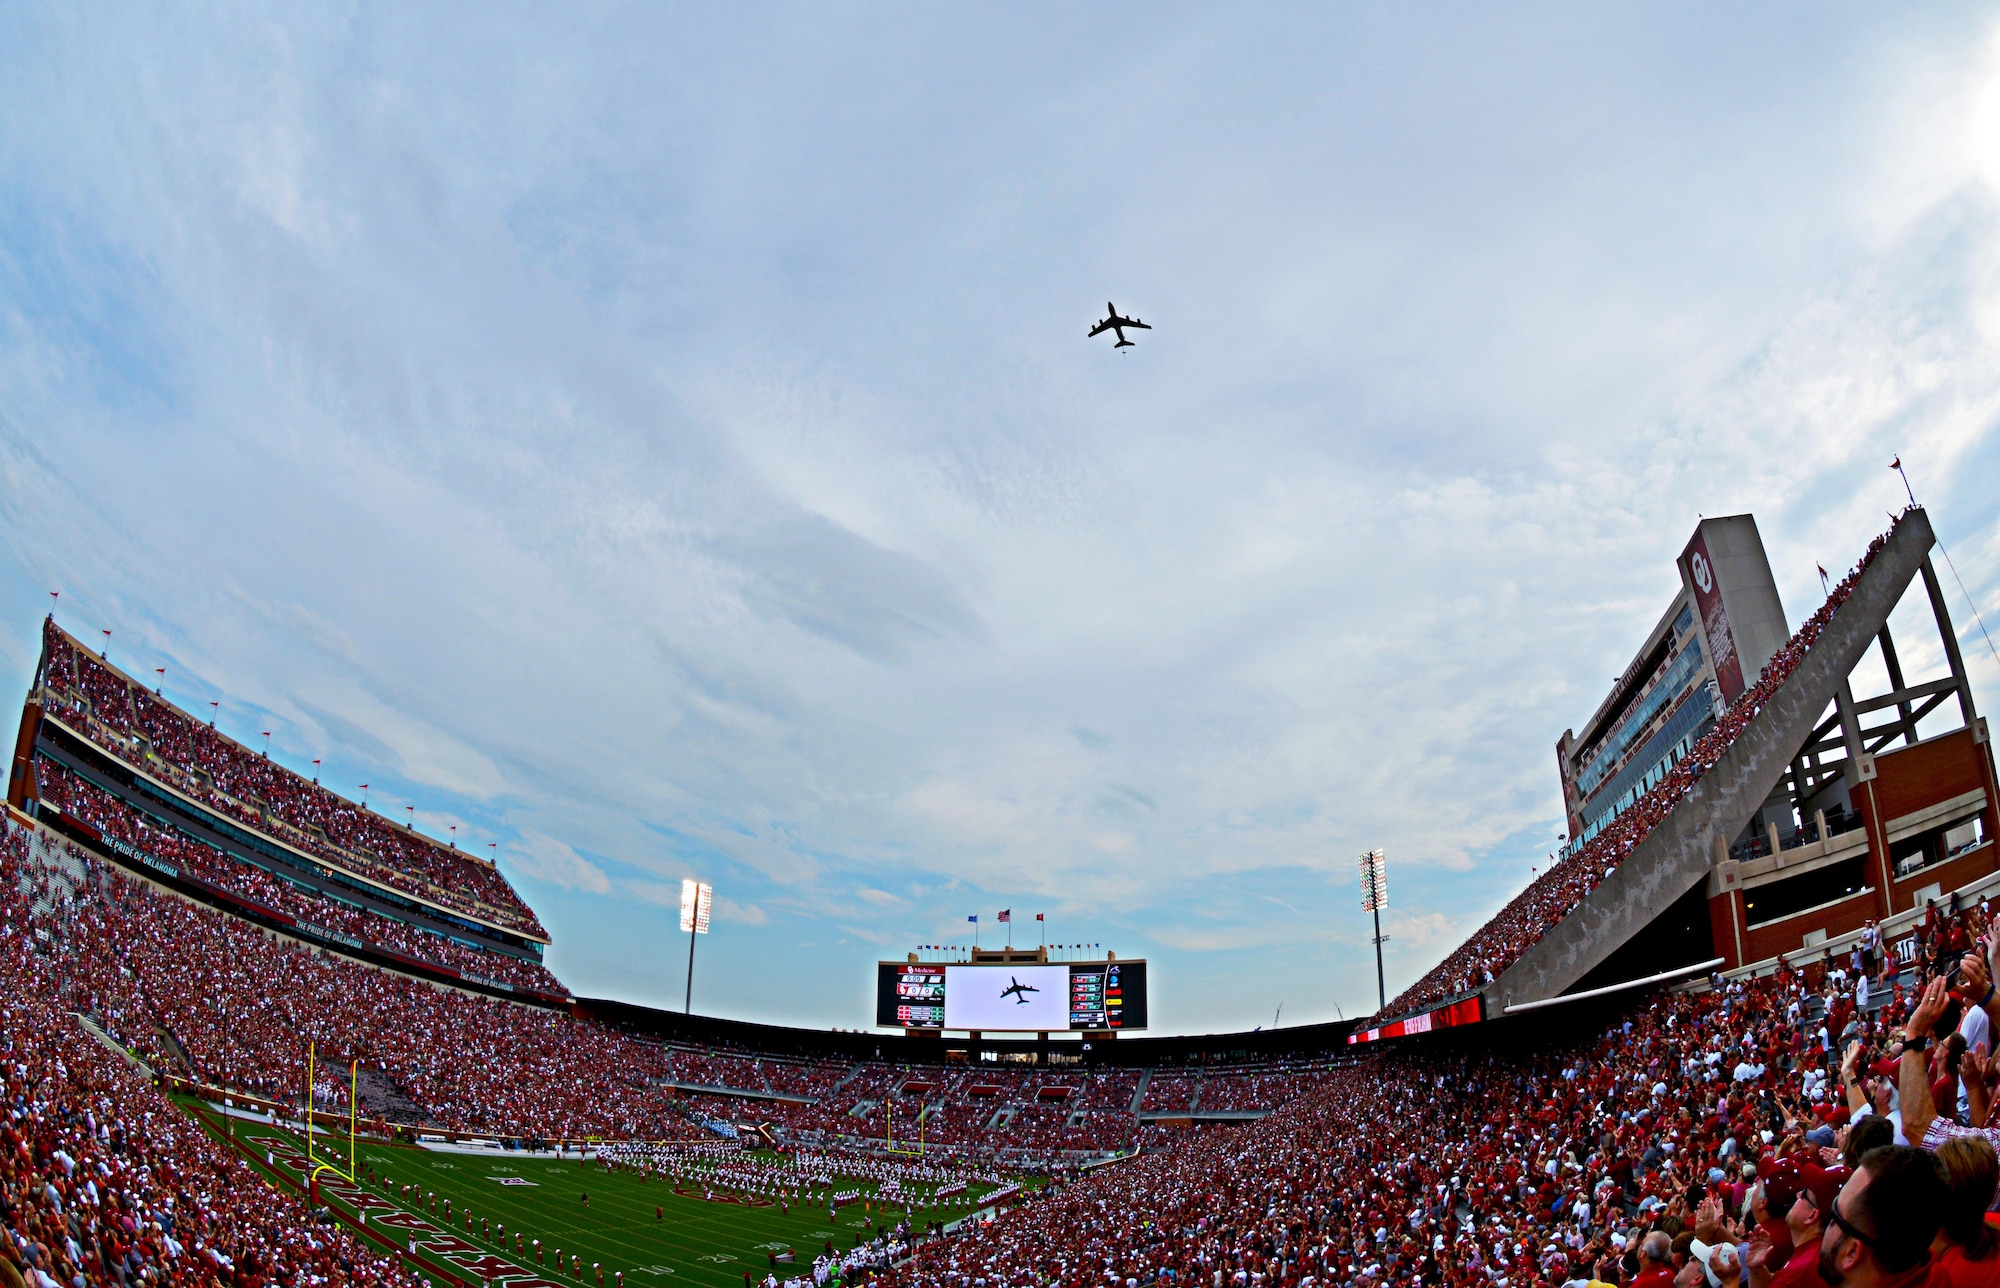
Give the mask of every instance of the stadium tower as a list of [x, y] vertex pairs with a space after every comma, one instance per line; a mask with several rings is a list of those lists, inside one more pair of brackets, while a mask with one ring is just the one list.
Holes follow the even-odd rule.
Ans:
[[[1570, 838], [1554, 867], [1353, 1039], [1363, 1041], [1483, 1020], [1678, 972], [1754, 972], [1846, 951], [1872, 932], [1886, 951], [1911, 952], [1913, 931], [1933, 901], [1960, 908], [2000, 885], [1996, 775], [1987, 722], [1979, 715], [1930, 551], [1936, 540], [1926, 512], [1912, 505], [1798, 631], [1790, 634], [1753, 517], [1703, 519], [1679, 558], [1680, 588], [1591, 719], [1556, 743]], [[1888, 619], [1910, 593], [1922, 594], [1946, 673], [1922, 682], [1908, 682]], [[1888, 690], [1857, 701], [1850, 678], [1873, 650]]]

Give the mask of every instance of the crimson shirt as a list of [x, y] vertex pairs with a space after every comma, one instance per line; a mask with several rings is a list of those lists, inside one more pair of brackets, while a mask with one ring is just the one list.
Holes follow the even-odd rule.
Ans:
[[1772, 1280], [1770, 1288], [1830, 1288], [1818, 1271], [1819, 1241], [1814, 1240], [1811, 1246], [1797, 1251]]
[[1980, 1261], [1969, 1261], [1958, 1247], [1952, 1245], [1942, 1254], [1934, 1255], [1926, 1288], [2000, 1288], [2000, 1255], [1990, 1256]]

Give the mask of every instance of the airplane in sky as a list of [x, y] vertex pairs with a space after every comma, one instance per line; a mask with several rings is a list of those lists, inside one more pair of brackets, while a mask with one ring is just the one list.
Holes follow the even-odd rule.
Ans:
[[1113, 348], [1132, 347], [1134, 342], [1126, 338], [1124, 329], [1128, 327], [1138, 329], [1153, 329], [1136, 318], [1122, 317], [1116, 313], [1115, 305], [1107, 302], [1108, 318], [1097, 323], [1090, 331], [1087, 338], [1092, 338], [1108, 330], [1115, 330], [1119, 338]]
[[1026, 993], [1039, 992], [1038, 988], [1022, 984], [1010, 974], [1011, 987], [1002, 990], [1000, 996], [1004, 998], [1010, 995], [1014, 996], [1017, 1004], [1027, 1004], [1029, 999], [1025, 995]]

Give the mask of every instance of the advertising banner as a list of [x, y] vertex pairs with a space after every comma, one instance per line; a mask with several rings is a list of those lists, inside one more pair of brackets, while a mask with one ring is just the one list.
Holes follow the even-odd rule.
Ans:
[[1483, 1022], [1483, 1008], [1479, 996], [1473, 996], [1426, 1012], [1371, 1029], [1355, 1031], [1348, 1036], [1347, 1043], [1353, 1045], [1385, 1040], [1429, 1032], [1439, 1029]]
[[1719, 584], [1719, 579], [1701, 531], [1699, 527], [1680, 559], [1686, 582], [1692, 587], [1708, 644], [1710, 656], [1725, 705], [1733, 705], [1747, 687]]

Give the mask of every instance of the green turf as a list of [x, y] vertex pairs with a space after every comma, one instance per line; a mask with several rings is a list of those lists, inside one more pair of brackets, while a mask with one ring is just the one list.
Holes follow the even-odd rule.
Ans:
[[[603, 1263], [607, 1288], [615, 1288], [614, 1270], [625, 1271], [627, 1288], [688, 1284], [692, 1288], [741, 1288], [744, 1270], [760, 1281], [770, 1269], [769, 1252], [795, 1248], [797, 1264], [778, 1267], [780, 1276], [805, 1273], [830, 1238], [841, 1252], [875, 1232], [861, 1203], [844, 1206], [831, 1223], [824, 1206], [793, 1204], [791, 1212], [677, 1194], [670, 1183], [625, 1172], [609, 1173], [601, 1165], [523, 1153], [455, 1154], [363, 1139], [358, 1145], [359, 1163], [391, 1183], [362, 1185], [367, 1193], [402, 1208], [398, 1187], [410, 1183], [441, 1196], [435, 1217], [426, 1204], [420, 1216], [484, 1251], [496, 1253], [538, 1275], [595, 1288], [592, 1263]], [[304, 1147], [291, 1131], [237, 1120], [234, 1136], [261, 1172], [267, 1148], [273, 1151], [281, 1181], [302, 1184], [301, 1170], [286, 1161]], [[986, 1187], [975, 1185], [972, 1192], [917, 1217], [952, 1220], [975, 1208]], [[545, 1256], [560, 1247], [565, 1270], [536, 1264], [531, 1242], [523, 1254], [514, 1251], [514, 1232], [543, 1241]], [[506, 1224], [506, 1247], [480, 1233], [481, 1217]], [[212, 1133], [225, 1132], [219, 1117], [190, 1105]], [[903, 1213], [874, 1202], [872, 1215], [892, 1225]], [[320, 1142], [317, 1153], [345, 1162], [345, 1140], [332, 1147]], [[582, 1257], [583, 1277], [572, 1281], [567, 1266], [572, 1253]], [[872, 1181], [838, 1180], [835, 1188], [873, 1188]], [[372, 1223], [371, 1227], [406, 1243], [407, 1233]], [[452, 1201], [453, 1220], [444, 1220], [442, 1198]], [[345, 1212], [352, 1206], [332, 1195], [323, 1196]], [[468, 1209], [474, 1217], [474, 1230], [466, 1231], [463, 1218]], [[503, 1176], [532, 1184], [501, 1184]]]

